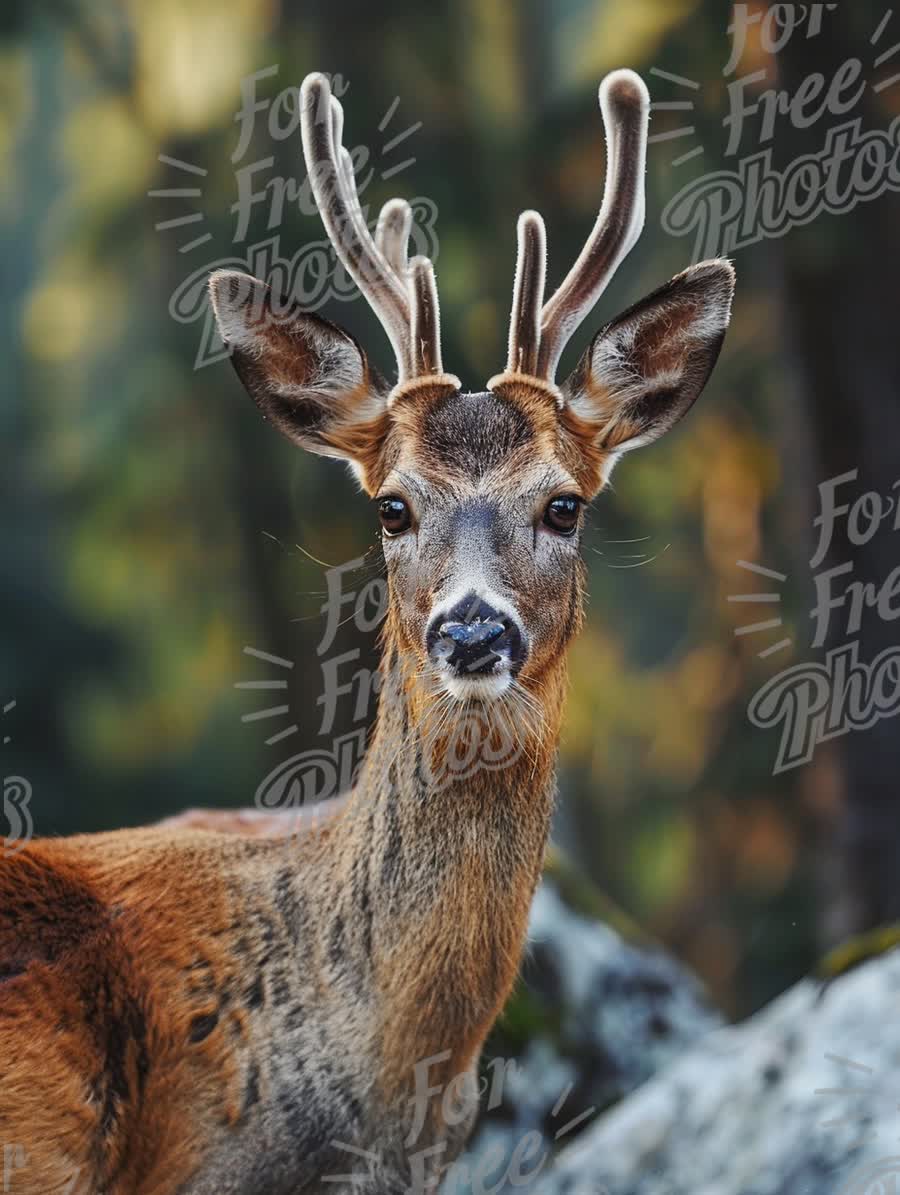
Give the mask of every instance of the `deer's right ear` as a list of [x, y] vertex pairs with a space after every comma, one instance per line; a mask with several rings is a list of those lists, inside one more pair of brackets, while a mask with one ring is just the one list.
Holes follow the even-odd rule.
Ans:
[[292, 441], [313, 452], [351, 461], [363, 483], [383, 440], [388, 420], [384, 385], [354, 338], [335, 325], [315, 314], [291, 312], [291, 304], [274, 296], [268, 285], [246, 274], [221, 270], [210, 275], [210, 295], [219, 331], [231, 353], [234, 369], [265, 417]]
[[729, 323], [734, 286], [734, 271], [729, 261], [711, 260], [688, 268], [598, 332], [575, 371], [562, 388], [568, 408], [577, 418], [579, 433], [591, 446], [607, 454], [607, 472], [619, 454], [657, 439], [689, 410], [707, 382], [718, 355]]

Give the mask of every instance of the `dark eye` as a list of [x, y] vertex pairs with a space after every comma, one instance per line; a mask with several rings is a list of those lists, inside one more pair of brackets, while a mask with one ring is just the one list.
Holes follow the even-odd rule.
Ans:
[[551, 500], [546, 509], [543, 518], [544, 524], [556, 533], [563, 535], [570, 535], [576, 530], [581, 502], [576, 496], [562, 496]]
[[398, 535], [408, 530], [411, 525], [411, 513], [407, 504], [403, 499], [396, 497], [385, 497], [379, 501], [379, 516], [384, 531], [390, 535]]

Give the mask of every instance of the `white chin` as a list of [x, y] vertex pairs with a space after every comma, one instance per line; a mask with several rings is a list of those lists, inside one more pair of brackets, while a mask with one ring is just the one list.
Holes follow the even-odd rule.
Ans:
[[460, 677], [442, 674], [440, 679], [445, 690], [458, 701], [464, 701], [472, 698], [484, 701], [493, 701], [500, 697], [511, 685], [511, 677], [508, 671], [484, 676]]

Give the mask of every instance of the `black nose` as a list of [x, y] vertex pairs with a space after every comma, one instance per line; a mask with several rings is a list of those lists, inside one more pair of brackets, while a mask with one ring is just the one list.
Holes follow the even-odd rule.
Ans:
[[525, 654], [521, 633], [512, 617], [498, 611], [474, 594], [469, 594], [447, 611], [439, 613], [432, 621], [427, 637], [427, 649], [433, 659], [445, 662], [459, 676], [489, 674], [497, 670], [502, 659], [508, 660], [513, 673], [520, 668]]

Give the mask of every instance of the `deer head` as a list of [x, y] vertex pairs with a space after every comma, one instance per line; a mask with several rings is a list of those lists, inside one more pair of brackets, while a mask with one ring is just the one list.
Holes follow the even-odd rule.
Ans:
[[434, 268], [426, 257], [406, 257], [412, 217], [408, 204], [396, 198], [384, 206], [373, 238], [361, 212], [349, 153], [341, 147], [342, 111], [324, 75], [309, 75], [301, 90], [303, 147], [313, 193], [338, 256], [380, 319], [396, 355], [398, 379], [392, 386], [378, 375], [353, 337], [323, 318], [294, 311], [259, 280], [221, 270], [209, 282], [218, 325], [240, 379], [262, 411], [290, 439], [308, 450], [346, 460], [378, 508], [388, 572], [391, 628], [399, 645], [449, 698], [487, 701], [541, 678], [557, 662], [580, 621], [582, 584], [579, 536], [583, 507], [601, 490], [621, 454], [657, 439], [689, 410], [711, 375], [729, 320], [735, 275], [729, 263], [717, 259], [689, 268], [600, 329], [569, 378], [558, 384], [554, 377], [564, 346], [596, 302], [639, 235], [644, 221], [644, 180], [649, 97], [636, 74], [622, 69], [606, 77], [598, 93], [608, 146], [605, 190], [597, 222], [576, 262], [551, 298], [544, 302], [546, 258], [544, 224], [536, 212], [524, 212], [518, 221], [518, 249], [506, 369], [488, 381], [486, 392], [464, 393], [457, 378], [443, 370]]

